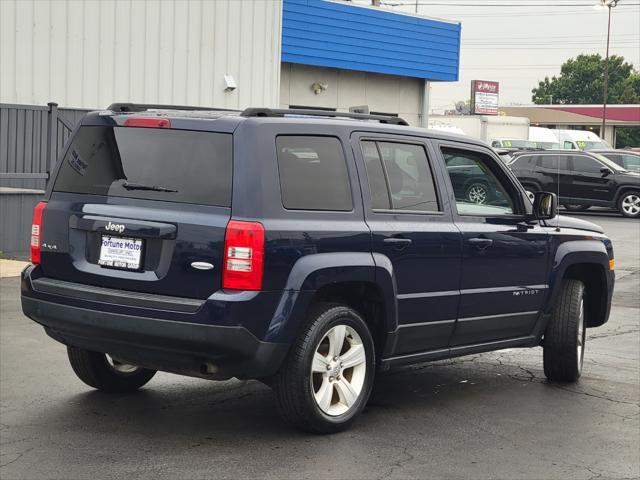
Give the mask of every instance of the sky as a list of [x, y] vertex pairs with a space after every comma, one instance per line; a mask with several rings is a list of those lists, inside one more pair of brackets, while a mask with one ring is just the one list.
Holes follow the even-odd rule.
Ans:
[[[471, 79], [500, 81], [500, 106], [531, 104], [531, 89], [547, 76], [558, 75], [563, 62], [582, 53], [598, 53], [606, 55], [607, 9], [597, 10], [593, 7], [600, 0], [417, 0], [419, 15], [462, 22], [462, 43], [459, 81], [431, 83], [431, 108], [436, 114], [454, 107], [454, 102], [469, 99]], [[610, 54], [621, 55], [640, 70], [640, 0], [620, 0], [612, 15]], [[381, 0], [382, 8], [410, 13], [416, 12], [416, 0]], [[368, 0], [357, 0], [353, 3], [370, 4]]]

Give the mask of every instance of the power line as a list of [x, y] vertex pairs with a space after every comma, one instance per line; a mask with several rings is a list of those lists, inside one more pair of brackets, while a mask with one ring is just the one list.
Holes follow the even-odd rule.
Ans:
[[[508, 39], [509, 41], [514, 40], [528, 40], [526, 39], [536, 40], [541, 38], [548, 39], [591, 39], [606, 40], [606, 35], [566, 35], [556, 36], [544, 35], [544, 37], [538, 36], [528, 36], [524, 37], [520, 36], [490, 37], [463, 37], [463, 40], [470, 40], [474, 41], [479, 40], [481, 41], [494, 39], [499, 40]], [[637, 34], [616, 34], [616, 37], [629, 37], [640, 38]]]
[[[533, 7], [537, 8], [542, 7], [551, 7], [555, 8], [570, 7], [593, 7], [594, 3], [583, 3], [579, 4], [575, 3], [569, 4], [549, 3], [543, 4], [519, 3], [521, 4], [505, 3], [482, 3], [478, 4], [470, 3], [434, 2], [418, 1], [418, 2], [405, 3], [387, 2], [381, 2], [381, 4], [391, 6], [409, 6], [413, 5], [424, 6], [444, 6], [458, 8], [456, 7], [489, 8], [493, 7], [502, 8], [524, 8]], [[640, 6], [640, 3], [620, 3], [617, 7]]]

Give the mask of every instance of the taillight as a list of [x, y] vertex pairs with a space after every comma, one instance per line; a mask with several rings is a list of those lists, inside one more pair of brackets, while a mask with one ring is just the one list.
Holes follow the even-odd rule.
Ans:
[[163, 118], [133, 117], [125, 119], [124, 126], [133, 127], [158, 128], [171, 128], [171, 123], [169, 119]]
[[223, 289], [246, 290], [261, 290], [263, 277], [264, 249], [264, 228], [261, 223], [231, 220], [228, 224], [226, 229], [223, 262], [223, 279], [222, 283]]
[[46, 202], [39, 202], [35, 207], [33, 213], [33, 217], [31, 231], [31, 262], [35, 264], [39, 264], [41, 259], [41, 248], [42, 226], [42, 220], [43, 212], [47, 204]]

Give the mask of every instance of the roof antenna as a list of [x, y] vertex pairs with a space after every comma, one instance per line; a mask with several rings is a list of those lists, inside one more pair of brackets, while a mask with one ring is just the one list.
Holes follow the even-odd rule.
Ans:
[[[558, 156], [557, 163], [557, 201], [559, 204], [560, 198], [560, 160], [561, 156]], [[560, 226], [560, 216], [559, 209], [557, 209], [557, 213], [556, 232], [560, 232], [561, 231]]]

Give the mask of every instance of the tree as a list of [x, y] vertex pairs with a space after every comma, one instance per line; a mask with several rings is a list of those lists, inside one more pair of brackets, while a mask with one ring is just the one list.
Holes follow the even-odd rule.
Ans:
[[[532, 89], [532, 99], [535, 104], [598, 104], [603, 102], [604, 59], [598, 53], [589, 55], [579, 55], [574, 59], [570, 59], [562, 64], [560, 76], [547, 77]], [[614, 104], [625, 103], [637, 103], [640, 99], [640, 73], [634, 70], [633, 65], [625, 61], [623, 56], [612, 55], [609, 59], [609, 72], [608, 103]]]
[[627, 104], [640, 104], [640, 72], [636, 71], [631, 73], [631, 75], [624, 80], [622, 94], [620, 99], [620, 103]]

